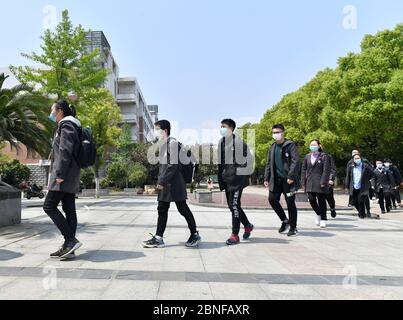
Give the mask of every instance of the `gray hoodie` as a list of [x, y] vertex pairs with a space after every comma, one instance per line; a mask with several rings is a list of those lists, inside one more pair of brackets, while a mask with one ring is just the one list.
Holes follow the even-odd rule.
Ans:
[[[81, 124], [79, 120], [71, 116], [69, 116], [62, 119], [59, 123], [53, 142], [51, 157], [52, 162], [51, 165], [51, 171], [48, 189], [50, 191], [64, 192], [74, 194], [79, 193], [80, 185], [80, 168], [76, 159], [79, 151], [80, 142], [78, 129], [81, 128]], [[64, 183], [57, 184], [56, 179], [63, 179]]]

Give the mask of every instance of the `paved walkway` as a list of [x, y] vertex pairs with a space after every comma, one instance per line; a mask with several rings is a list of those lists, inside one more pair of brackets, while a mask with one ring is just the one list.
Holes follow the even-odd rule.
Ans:
[[257, 227], [252, 239], [235, 247], [227, 247], [224, 243], [230, 233], [230, 214], [224, 209], [205, 208], [192, 205], [204, 243], [197, 249], [186, 249], [183, 245], [189, 234], [183, 219], [173, 207], [166, 235], [167, 248], [144, 250], [140, 243], [155, 231], [156, 213], [155, 199], [147, 197], [115, 198], [96, 200], [78, 199], [79, 225], [78, 237], [84, 244], [75, 261], [62, 262], [49, 259], [48, 255], [61, 244], [61, 236], [39, 207], [23, 208], [23, 223], [19, 226], [0, 229], [0, 299], [248, 299], [403, 299], [403, 258], [401, 252], [401, 244], [403, 240], [403, 211], [383, 216], [381, 220], [360, 220], [352, 216], [339, 216], [336, 220], [330, 221], [328, 230], [319, 230], [313, 223], [314, 217], [312, 212], [301, 212], [299, 216], [300, 237], [288, 238], [277, 233], [279, 223], [273, 211], [247, 210], [250, 219]]

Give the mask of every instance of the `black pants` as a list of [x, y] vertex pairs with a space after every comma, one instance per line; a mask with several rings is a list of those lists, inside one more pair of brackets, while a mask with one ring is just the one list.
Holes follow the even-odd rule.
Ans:
[[[271, 206], [278, 216], [283, 222], [288, 220], [292, 229], [297, 227], [297, 210], [295, 202], [295, 195], [288, 197], [287, 195], [290, 191], [290, 186], [288, 184], [286, 179], [275, 179], [275, 183], [273, 191], [269, 195], [269, 201]], [[280, 203], [280, 199], [282, 194], [284, 194], [286, 201], [288, 209], [289, 219], [288, 219], [283, 208]]]
[[[77, 218], [75, 200], [75, 194], [71, 194], [63, 192], [49, 191], [45, 200], [43, 208], [46, 213], [52, 220], [64, 237], [66, 241], [70, 241], [75, 239], [77, 227]], [[58, 208], [59, 202], [62, 202], [62, 208], [66, 216], [63, 215]]]
[[393, 192], [393, 194], [395, 198], [397, 203], [400, 204], [401, 204], [401, 201], [400, 188], [396, 189]]
[[[379, 205], [382, 211], [390, 211], [390, 210], [392, 206], [391, 195], [392, 194], [388, 192], [384, 192], [383, 189], [380, 189], [378, 193]], [[386, 203], [386, 207], [385, 209], [385, 205]]]
[[244, 190], [230, 191], [226, 190], [226, 195], [228, 207], [230, 210], [232, 214], [232, 233], [236, 235], [239, 235], [240, 229], [240, 224], [242, 223], [245, 227], [250, 225], [250, 223], [246, 215], [241, 206], [241, 199], [243, 191]]
[[328, 203], [331, 210], [335, 210], [336, 205], [335, 203], [334, 192], [334, 188], [332, 187], [329, 188], [329, 193], [325, 194], [325, 195], [327, 202]]
[[323, 193], [308, 193], [308, 198], [312, 208], [314, 210], [317, 215], [321, 217], [321, 220], [327, 220], [327, 214], [326, 195]]
[[[162, 237], [163, 237], [166, 229], [168, 217], [168, 213], [170, 206], [170, 202], [164, 202], [160, 201], [158, 205], [158, 217], [157, 230], [156, 235]], [[190, 231], [193, 236], [197, 231], [196, 223], [193, 214], [187, 204], [185, 200], [181, 202], [177, 202], [175, 203], [179, 212], [186, 220]]]
[[361, 194], [361, 190], [354, 189], [353, 194], [353, 203], [358, 212], [360, 217], [365, 217], [366, 213], [365, 208], [366, 204], [366, 200], [369, 199], [368, 195], [363, 195]]
[[393, 189], [393, 190], [391, 194], [391, 200], [393, 204], [393, 207], [397, 207], [397, 204], [401, 204], [401, 200], [400, 191], [399, 189]]

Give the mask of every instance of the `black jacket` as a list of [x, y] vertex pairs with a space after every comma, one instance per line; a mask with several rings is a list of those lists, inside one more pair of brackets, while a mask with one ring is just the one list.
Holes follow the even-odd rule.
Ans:
[[401, 174], [399, 170], [396, 166], [391, 166], [390, 168], [392, 171], [394, 178], [395, 186], [400, 186], [400, 185], [403, 181]]
[[177, 141], [170, 137], [166, 143], [160, 143], [160, 162], [159, 169], [158, 184], [165, 188], [158, 194], [158, 201], [165, 202], [181, 202], [187, 200], [187, 192], [185, 180], [180, 170], [179, 151], [179, 145]]
[[220, 190], [237, 191], [246, 188], [249, 184], [249, 180], [254, 170], [254, 158], [247, 144], [242, 139], [235, 135], [229, 138], [223, 138], [219, 141], [218, 148], [218, 179]]
[[311, 161], [311, 154], [306, 155], [303, 162], [301, 176], [301, 183], [307, 193], [329, 193], [329, 183], [331, 168], [331, 164], [329, 156], [325, 153], [321, 152], [313, 165]]
[[374, 170], [375, 182], [375, 186], [376, 192], [379, 192], [381, 188], [382, 189], [384, 193], [391, 193], [396, 185], [393, 173], [391, 170], [387, 171], [383, 169], [380, 171], [377, 169]]
[[[51, 161], [50, 176], [48, 190], [51, 191], [59, 191], [74, 194], [80, 193], [80, 168], [77, 160], [77, 156], [79, 151], [80, 143], [79, 135], [78, 131], [81, 126], [80, 121], [73, 117], [66, 117], [60, 121], [53, 142], [51, 156]], [[56, 183], [56, 179], [64, 179], [64, 182], [60, 185]]]
[[[282, 149], [282, 157], [285, 171], [288, 179], [294, 180], [294, 184], [292, 185], [290, 189], [295, 191], [299, 189], [300, 185], [300, 174], [301, 166], [299, 156], [298, 148], [294, 142], [286, 139]], [[264, 181], [269, 182], [270, 186], [270, 191], [274, 192], [275, 176], [276, 176], [275, 169], [274, 153], [275, 151], [276, 143], [274, 143], [268, 151], [267, 162], [265, 170], [265, 174]]]
[[[363, 195], [368, 195], [369, 197], [369, 191], [372, 186], [374, 186], [374, 174], [372, 166], [367, 162], [363, 162], [363, 167], [361, 179], [361, 185], [360, 194]], [[353, 195], [354, 189], [354, 185], [353, 170], [355, 166], [355, 165], [354, 161], [347, 169], [347, 174], [346, 178], [345, 183], [346, 188], [349, 190], [350, 195]]]
[[335, 181], [337, 177], [337, 170], [334, 159], [331, 155], [327, 154], [330, 160], [331, 167], [330, 172], [329, 182], [330, 181], [336, 182]]

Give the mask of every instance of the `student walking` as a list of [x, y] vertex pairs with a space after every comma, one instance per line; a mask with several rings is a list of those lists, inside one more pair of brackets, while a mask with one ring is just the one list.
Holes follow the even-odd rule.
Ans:
[[[300, 182], [300, 170], [301, 168], [298, 149], [295, 143], [285, 138], [285, 129], [282, 124], [278, 124], [272, 127], [272, 135], [275, 142], [269, 149], [265, 171], [264, 186], [270, 190], [269, 195], [269, 200], [270, 204], [282, 222], [279, 233], [283, 234], [288, 232], [288, 236], [298, 236], [297, 223], [297, 210], [295, 202], [295, 195], [299, 188]], [[287, 203], [289, 217], [287, 218], [283, 208], [280, 203], [280, 199], [282, 194], [284, 195]]]
[[376, 163], [376, 169], [374, 169], [375, 179], [375, 189], [378, 195], [379, 203], [380, 208], [382, 213], [383, 214], [391, 212], [392, 203], [391, 198], [394, 188], [395, 183], [393, 174], [390, 169], [385, 167], [382, 160], [378, 160]]
[[149, 240], [142, 243], [145, 248], [161, 248], [165, 247], [165, 243], [163, 237], [166, 229], [170, 204], [174, 202], [179, 212], [186, 220], [190, 233], [190, 237], [186, 243], [186, 247], [196, 247], [201, 243], [201, 238], [197, 229], [196, 222], [193, 214], [187, 204], [187, 195], [186, 182], [182, 171], [184, 166], [180, 153], [182, 146], [179, 142], [170, 136], [171, 132], [171, 123], [166, 120], [162, 120], [155, 123], [156, 135], [159, 141], [159, 149], [160, 159], [158, 183], [156, 188], [159, 192], [158, 199], [158, 218], [156, 234]]
[[316, 139], [311, 141], [310, 146], [310, 153], [305, 156], [302, 167], [301, 178], [301, 183], [305, 191], [308, 195], [309, 201], [313, 210], [316, 212], [316, 225], [326, 229], [327, 213], [326, 196], [329, 192], [329, 185], [331, 166], [329, 156], [323, 152], [321, 145], [319, 140]]
[[330, 167], [329, 188], [329, 192], [325, 195], [326, 197], [327, 202], [330, 208], [331, 216], [332, 218], [336, 218], [337, 216], [335, 200], [334, 195], [334, 191], [335, 183], [337, 175], [337, 170], [334, 159], [331, 155], [327, 154], [329, 158], [330, 162]]
[[[374, 174], [372, 166], [367, 163], [369, 162], [364, 162], [360, 154], [356, 154], [353, 159], [353, 163], [348, 167], [347, 174], [345, 181], [346, 190], [347, 188], [352, 198], [353, 204], [356, 208], [360, 219], [365, 219], [366, 215], [365, 206], [366, 200], [369, 199], [369, 192], [370, 188], [374, 188], [373, 182]], [[367, 217], [371, 218], [371, 215], [367, 215]]]
[[[44, 203], [43, 209], [52, 220], [59, 230], [65, 239], [64, 243], [60, 249], [50, 255], [52, 258], [71, 259], [75, 257], [75, 251], [83, 245], [76, 239], [77, 219], [75, 200], [75, 194], [79, 193], [80, 187], [80, 167], [77, 158], [80, 148], [80, 141], [79, 132], [81, 129], [81, 124], [79, 120], [75, 118], [76, 114], [75, 108], [64, 100], [60, 100], [52, 106], [49, 118], [57, 124], [57, 130], [53, 142], [51, 157], [50, 177], [47, 196]], [[61, 201], [65, 216], [59, 211], [58, 206]]]
[[400, 188], [403, 182], [401, 174], [398, 168], [394, 165], [390, 159], [385, 159], [384, 166], [385, 164], [385, 168], [389, 168], [390, 170], [393, 174], [395, 185], [391, 194], [391, 198], [393, 207], [396, 210], [398, 206], [402, 207], [401, 201]]
[[[371, 209], [370, 202], [370, 197], [371, 199], [375, 196], [374, 191], [374, 190], [370, 188], [369, 193], [367, 198], [365, 198], [364, 204], [365, 206], [367, 217], [371, 217], [371, 212], [370, 207]], [[354, 157], [357, 155], [361, 155], [360, 151], [356, 150], [352, 150], [352, 157], [350, 161], [348, 162], [346, 170], [346, 176], [348, 173], [348, 171], [351, 166], [354, 165]], [[374, 169], [374, 168], [368, 159], [362, 158], [362, 162], [366, 164], [371, 168]], [[349, 206], [355, 206], [353, 203], [353, 198], [354, 197], [350, 196], [349, 201]]]
[[218, 144], [218, 180], [221, 191], [225, 191], [228, 207], [232, 214], [232, 234], [227, 241], [227, 245], [237, 245], [240, 241], [239, 235], [241, 222], [244, 227], [243, 240], [249, 239], [254, 227], [249, 221], [241, 205], [241, 199], [244, 188], [248, 186], [250, 176], [253, 172], [253, 158], [248, 146], [243, 140], [235, 135], [236, 124], [234, 120], [230, 119], [226, 119], [221, 122], [221, 128], [220, 132], [222, 137]]

